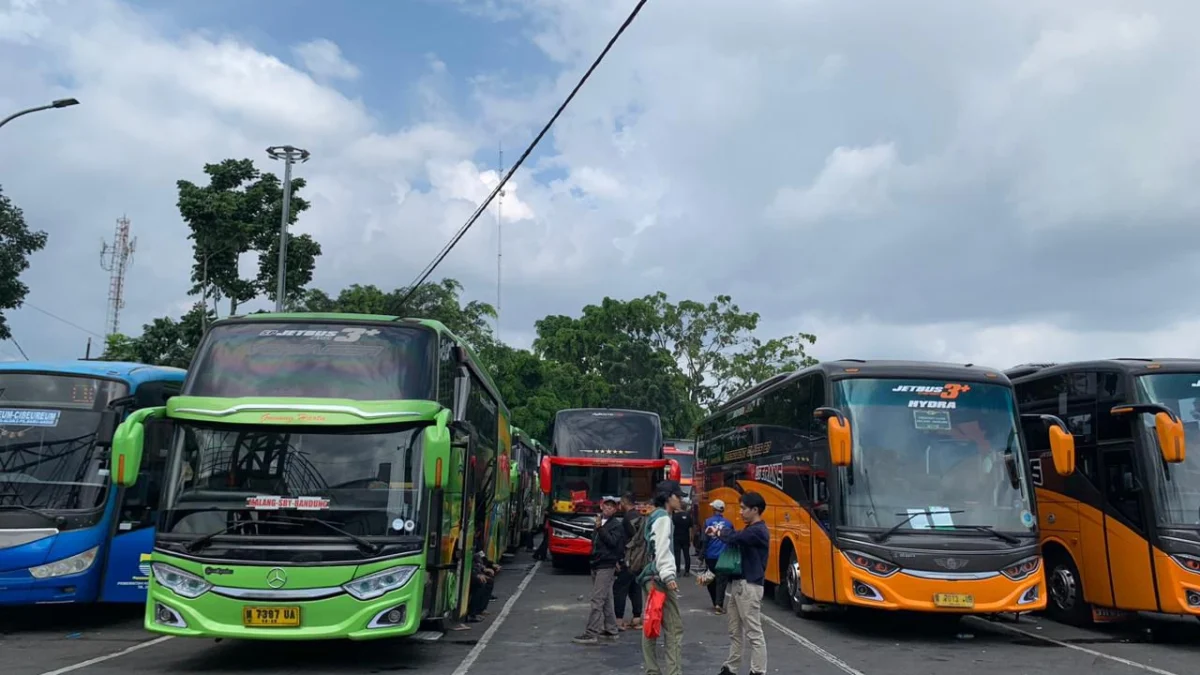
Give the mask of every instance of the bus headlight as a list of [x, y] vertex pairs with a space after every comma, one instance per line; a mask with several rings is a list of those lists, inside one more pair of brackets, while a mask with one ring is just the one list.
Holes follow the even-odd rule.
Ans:
[[1036, 572], [1040, 568], [1041, 556], [1031, 556], [1031, 557], [1023, 559], [1001, 570], [1002, 575], [1014, 581], [1019, 581], [1028, 577]]
[[851, 564], [876, 576], [883, 577], [888, 577], [899, 571], [899, 566], [881, 559], [861, 552], [851, 550], [847, 550], [842, 553]]
[[29, 572], [35, 579], [43, 579], [59, 577], [77, 574], [87, 571], [95, 561], [98, 551], [98, 547], [94, 547], [86, 551], [63, 559], [29, 568]]
[[1200, 573], [1200, 557], [1188, 554], [1173, 554], [1171, 556], [1174, 561], [1186, 570], [1195, 573]]
[[173, 566], [163, 563], [155, 562], [150, 566], [156, 582], [184, 598], [193, 599], [202, 595], [212, 588], [212, 584], [200, 577]]
[[347, 583], [341, 587], [357, 600], [368, 600], [376, 598], [406, 585], [419, 568], [415, 566], [405, 565], [390, 568], [359, 578]]

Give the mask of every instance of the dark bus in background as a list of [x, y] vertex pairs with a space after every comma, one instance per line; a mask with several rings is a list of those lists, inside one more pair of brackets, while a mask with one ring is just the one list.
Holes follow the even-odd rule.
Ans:
[[549, 496], [549, 549], [554, 567], [561, 567], [570, 559], [584, 559], [591, 554], [595, 516], [605, 495], [619, 496], [631, 491], [644, 511], [649, 509], [654, 487], [662, 478], [665, 469], [668, 476], [679, 480], [678, 462], [664, 458], [660, 417], [652, 412], [613, 409], [569, 409], [557, 412], [552, 426], [550, 455], [542, 459], [540, 481], [543, 492]]
[[[1075, 625], [1124, 619], [1136, 611], [1200, 617], [1200, 359], [1115, 359], [1083, 362], [1016, 366], [1007, 371], [1015, 386], [1031, 452], [1031, 470], [1040, 510], [1041, 541], [1049, 589], [1048, 612], [1056, 618]], [[1063, 418], [1075, 440], [1079, 471], [1065, 478], [1050, 469], [1045, 428], [1037, 424], [1037, 416], [1049, 414]]]

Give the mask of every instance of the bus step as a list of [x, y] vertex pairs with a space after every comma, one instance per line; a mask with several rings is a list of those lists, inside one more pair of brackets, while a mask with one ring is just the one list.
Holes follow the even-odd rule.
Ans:
[[411, 636], [411, 639], [431, 642], [436, 641], [443, 637], [444, 633], [437, 631], [426, 630], [428, 631], [418, 631]]

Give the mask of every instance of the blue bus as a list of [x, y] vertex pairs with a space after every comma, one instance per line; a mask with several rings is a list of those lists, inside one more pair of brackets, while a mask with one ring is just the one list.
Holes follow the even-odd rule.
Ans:
[[0, 606], [13, 605], [107, 602], [144, 603], [148, 586], [149, 564], [164, 458], [146, 457], [137, 484], [128, 490], [116, 488], [110, 481], [109, 448], [117, 424], [133, 410], [162, 404], [181, 389], [186, 370], [119, 362], [89, 361], [30, 362], [0, 362]]

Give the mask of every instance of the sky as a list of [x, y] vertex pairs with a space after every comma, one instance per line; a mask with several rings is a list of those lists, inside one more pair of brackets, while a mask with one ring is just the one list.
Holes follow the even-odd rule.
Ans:
[[[993, 365], [1128, 356], [1190, 356], [1196, 351], [1200, 314], [1185, 301], [1200, 259], [1200, 44], [1194, 38], [1200, 3], [1177, 0], [1013, 0], [854, 2], [831, 0], [652, 0], [509, 185], [500, 212], [503, 254], [500, 336], [513, 345], [529, 347], [538, 317], [578, 313], [585, 304], [664, 291], [674, 300], [729, 294], [743, 308], [761, 313], [760, 338], [801, 331], [817, 334], [817, 358], [912, 358]], [[496, 185], [499, 146], [508, 165], [536, 134], [633, 6], [635, 0], [287, 0], [176, 2], [100, 0], [0, 0], [0, 113], [73, 95], [82, 105], [26, 116], [0, 129], [0, 187], [50, 239], [23, 277], [31, 289], [24, 307], [7, 314], [15, 337], [31, 359], [77, 358], [104, 333], [108, 280], [98, 254], [121, 215], [129, 217], [137, 243], [121, 319], [122, 333], [189, 308], [190, 243], [176, 207], [176, 179], [202, 182], [204, 163], [249, 156], [262, 170], [283, 173], [264, 148], [289, 143], [312, 151], [311, 161], [296, 167], [312, 205], [295, 227], [322, 243], [313, 286], [333, 292], [355, 282], [393, 288], [409, 284]], [[497, 300], [497, 215], [493, 209], [463, 239], [433, 276], [459, 278], [469, 299]], [[0, 358], [18, 358], [14, 345], [0, 342]]]

